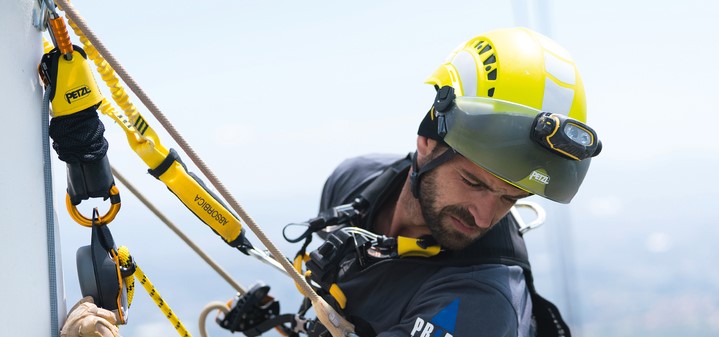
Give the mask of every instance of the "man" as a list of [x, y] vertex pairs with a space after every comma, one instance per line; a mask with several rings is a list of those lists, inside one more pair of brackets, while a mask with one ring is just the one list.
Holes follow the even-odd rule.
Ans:
[[515, 28], [493, 31], [476, 37], [461, 45], [427, 81], [437, 89], [436, 100], [419, 127], [416, 152], [406, 157], [373, 155], [345, 160], [328, 179], [322, 194], [320, 218], [326, 224], [336, 225], [324, 244], [310, 254], [311, 278], [326, 290], [324, 297], [354, 323], [359, 335], [430, 337], [570, 335], [555, 306], [535, 294], [524, 241], [519, 234], [515, 220], [508, 212], [518, 200], [534, 194], [567, 204], [577, 191], [588, 169], [590, 158], [598, 154], [602, 147], [594, 131], [585, 124], [585, 102], [583, 85], [575, 66], [566, 51], [547, 38], [527, 29]]

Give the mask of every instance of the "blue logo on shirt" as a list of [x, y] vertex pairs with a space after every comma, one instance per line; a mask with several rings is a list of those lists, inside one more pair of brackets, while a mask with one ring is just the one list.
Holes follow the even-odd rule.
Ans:
[[433, 317], [428, 322], [419, 317], [416, 318], [414, 326], [411, 332], [410, 336], [415, 337], [453, 337], [456, 324], [457, 315], [459, 304], [459, 298], [458, 298], [441, 310]]
[[459, 304], [459, 297], [451, 303], [432, 318], [430, 322], [437, 326], [444, 328], [444, 330], [452, 334], [455, 333], [454, 332]]

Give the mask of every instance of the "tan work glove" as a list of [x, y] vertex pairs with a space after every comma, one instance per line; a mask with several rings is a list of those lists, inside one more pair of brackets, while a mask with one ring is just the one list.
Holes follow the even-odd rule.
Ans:
[[105, 309], [96, 307], [91, 296], [87, 296], [78, 302], [71, 310], [61, 331], [60, 337], [120, 337], [119, 330], [116, 324], [117, 320], [114, 313]]

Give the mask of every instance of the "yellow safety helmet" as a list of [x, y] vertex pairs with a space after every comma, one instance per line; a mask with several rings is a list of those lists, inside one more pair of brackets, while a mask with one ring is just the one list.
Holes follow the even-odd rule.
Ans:
[[563, 203], [568, 203], [576, 193], [588, 169], [591, 158], [601, 152], [601, 143], [592, 129], [586, 125], [586, 104], [584, 87], [576, 65], [566, 50], [547, 37], [525, 28], [508, 28], [489, 32], [470, 39], [452, 52], [447, 59], [426, 81], [439, 91], [433, 107], [420, 125], [419, 134], [444, 142], [457, 152], [507, 182], [523, 190]]
[[583, 83], [573, 59], [565, 49], [549, 38], [529, 29], [520, 27], [492, 31], [473, 38], [462, 44], [450, 54], [446, 60], [425, 82], [439, 87], [452, 86], [457, 96], [472, 96], [493, 98], [527, 106], [540, 110], [564, 115], [586, 123], [586, 103]]

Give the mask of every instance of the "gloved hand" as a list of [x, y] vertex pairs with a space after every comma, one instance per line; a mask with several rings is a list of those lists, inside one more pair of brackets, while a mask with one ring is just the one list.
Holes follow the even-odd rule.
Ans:
[[92, 297], [88, 296], [79, 301], [71, 310], [63, 327], [61, 330], [60, 337], [120, 337], [119, 330], [116, 325], [117, 319], [114, 313], [105, 309], [99, 308], [94, 304]]
[[46, 87], [50, 86], [50, 97], [52, 105], [52, 117], [69, 115], [91, 107], [101, 102], [103, 98], [91, 70], [86, 54], [82, 48], [73, 45], [72, 60], [67, 61], [57, 48], [43, 55], [39, 67], [39, 73]]

